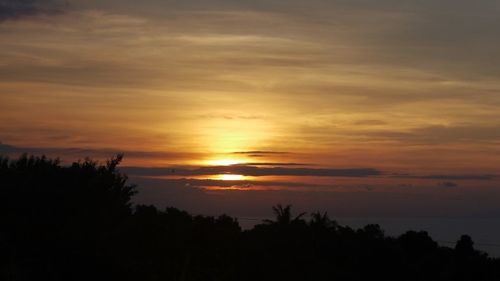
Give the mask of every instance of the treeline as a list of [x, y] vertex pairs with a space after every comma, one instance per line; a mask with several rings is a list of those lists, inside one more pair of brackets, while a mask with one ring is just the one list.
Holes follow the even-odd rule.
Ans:
[[123, 156], [117, 156], [103, 165], [87, 159], [64, 167], [57, 160], [24, 155], [15, 161], [0, 156], [0, 280], [221, 280], [475, 280], [500, 280], [500, 261], [474, 249], [472, 239], [464, 234], [454, 248], [441, 247], [425, 232], [409, 231], [398, 237], [387, 237], [378, 225], [368, 225], [358, 230], [339, 225], [324, 213], [315, 213], [308, 217], [303, 214], [292, 216], [290, 206], [276, 205], [273, 209], [277, 219], [263, 222], [252, 229], [243, 231], [235, 218], [224, 215], [218, 217], [195, 216], [175, 208], [160, 210], [153, 206], [133, 205], [131, 201], [137, 187], [127, 184], [127, 177], [116, 169]]

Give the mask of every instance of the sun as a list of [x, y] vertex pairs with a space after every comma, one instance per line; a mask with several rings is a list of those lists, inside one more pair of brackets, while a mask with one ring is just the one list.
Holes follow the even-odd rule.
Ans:
[[235, 181], [244, 180], [245, 178], [246, 177], [242, 175], [230, 174], [222, 174], [217, 176], [217, 179], [225, 181]]
[[243, 163], [243, 161], [234, 159], [219, 159], [215, 160], [211, 160], [207, 161], [208, 164], [214, 166], [227, 166], [241, 164]]

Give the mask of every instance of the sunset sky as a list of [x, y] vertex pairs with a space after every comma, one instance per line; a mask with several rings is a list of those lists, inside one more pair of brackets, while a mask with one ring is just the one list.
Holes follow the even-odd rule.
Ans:
[[245, 216], [262, 216], [275, 203], [290, 203], [305, 211], [326, 210], [338, 216], [499, 217], [500, 208], [500, 2], [495, 0], [329, 0], [183, 0], [119, 0], [0, 0], [0, 154], [16, 157], [25, 152], [60, 157], [65, 164], [88, 156], [101, 161], [123, 151], [125, 156], [122, 168], [139, 187], [138, 202], [163, 206], [172, 205], [200, 213], [228, 213]]

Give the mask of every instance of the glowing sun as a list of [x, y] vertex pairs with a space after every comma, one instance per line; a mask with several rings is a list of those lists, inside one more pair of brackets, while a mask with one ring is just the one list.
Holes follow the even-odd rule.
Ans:
[[244, 180], [245, 178], [246, 177], [242, 175], [230, 174], [222, 174], [217, 176], [217, 179], [227, 181], [233, 181]]

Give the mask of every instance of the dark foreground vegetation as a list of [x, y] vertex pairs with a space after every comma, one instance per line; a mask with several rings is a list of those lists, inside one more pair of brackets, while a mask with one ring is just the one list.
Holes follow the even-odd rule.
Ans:
[[58, 161], [44, 158], [23, 156], [17, 160], [0, 159], [0, 280], [232, 280], [466, 280], [471, 281], [500, 280], [500, 262], [474, 249], [472, 240], [464, 234], [454, 248], [441, 247], [425, 232], [410, 231], [398, 237], [387, 237], [378, 225], [368, 225], [358, 230], [339, 225], [325, 214], [315, 212], [307, 220], [303, 214], [293, 218], [289, 206], [277, 206], [273, 208], [277, 220], [264, 222], [247, 231], [242, 231], [236, 219], [223, 215], [219, 217], [194, 216], [174, 208], [158, 209], [152, 206], [132, 205], [131, 198], [136, 191], [135, 187], [127, 184], [127, 178], [116, 170], [122, 157], [115, 157], [103, 166], [89, 160], [62, 167]]

